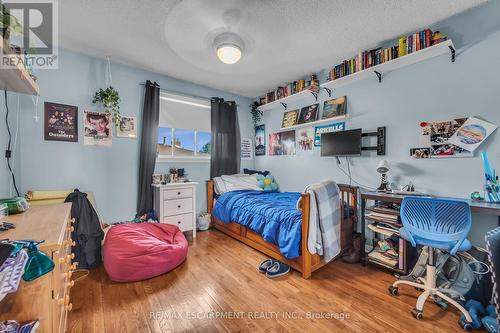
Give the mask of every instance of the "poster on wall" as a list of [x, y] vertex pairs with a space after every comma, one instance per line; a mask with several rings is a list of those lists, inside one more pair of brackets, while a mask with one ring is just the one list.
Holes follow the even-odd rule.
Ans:
[[453, 135], [448, 141], [450, 143], [456, 146], [472, 152], [480, 145], [485, 141], [488, 136], [496, 130], [498, 126], [483, 120], [479, 119], [475, 117], [471, 117], [464, 122], [461, 127], [457, 129]]
[[340, 97], [333, 99], [324, 101], [322, 119], [327, 119], [329, 118], [341, 116], [346, 114], [346, 96], [342, 96], [344, 97]]
[[110, 117], [105, 113], [96, 112], [88, 111], [84, 111], [84, 120], [85, 124], [84, 129], [84, 145], [104, 146], [108, 147], [112, 145], [112, 138], [110, 124]]
[[252, 147], [253, 145], [252, 140], [247, 138], [241, 138], [241, 142], [240, 155], [242, 160], [251, 160], [253, 157]]
[[[429, 148], [430, 158], [444, 158], [467, 157], [471, 157], [473, 156], [472, 152], [448, 142], [449, 140], [462, 125], [466, 122], [467, 118], [458, 118], [454, 119], [442, 121], [420, 122], [420, 140], [421, 146]], [[416, 155], [410, 152], [410, 155], [416, 158]]]
[[295, 130], [289, 131], [269, 134], [269, 156], [280, 155], [296, 155], [295, 146]]
[[257, 156], [261, 156], [265, 155], [266, 149], [265, 144], [266, 146], [265, 139], [265, 125], [260, 125], [255, 127], [255, 155]]
[[319, 147], [321, 144], [321, 134], [345, 130], [345, 122], [337, 122], [339, 123], [334, 123], [326, 125], [318, 126], [315, 127], [315, 131], [314, 144], [315, 147]]
[[297, 154], [306, 154], [311, 153], [313, 152], [314, 144], [315, 133], [314, 132], [314, 127], [307, 127], [309, 128], [304, 128], [296, 130], [296, 135], [297, 135], [296, 139], [297, 145]]
[[300, 111], [297, 109], [298, 110], [285, 111], [283, 115], [282, 124], [281, 128], [285, 128], [297, 125], [297, 121], [299, 114]]
[[311, 122], [316, 121], [318, 116], [319, 110], [319, 104], [314, 104], [309, 106], [301, 108], [298, 120], [298, 124], [303, 124]]
[[117, 137], [134, 138], [138, 137], [137, 136], [137, 126], [136, 117], [121, 116], [120, 123], [119, 125], [116, 129], [116, 133]]
[[45, 118], [44, 125], [44, 139], [47, 141], [55, 141], [78, 142], [78, 107], [74, 106], [55, 103], [45, 102], [44, 105], [44, 114]]

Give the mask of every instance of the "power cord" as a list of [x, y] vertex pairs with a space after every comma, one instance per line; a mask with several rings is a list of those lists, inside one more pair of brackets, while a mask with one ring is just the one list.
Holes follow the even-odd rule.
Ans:
[[351, 186], [352, 183], [354, 183], [358, 185], [359, 186], [372, 190], [376, 190], [376, 188], [368, 186], [365, 185], [360, 183], [353, 179], [351, 173], [350, 168], [350, 164], [348, 158], [349, 157], [345, 157], [347, 164], [348, 168], [348, 172], [345, 171], [340, 165], [340, 159], [337, 160], [337, 166], [349, 179], [349, 185]]
[[9, 112], [8, 101], [7, 96], [7, 92], [8, 91], [4, 90], [4, 98], [6, 110], [5, 122], [6, 124], [8, 135], [8, 144], [7, 149], [5, 152], [5, 157], [7, 160], [7, 165], [9, 170], [11, 174], [13, 185], [16, 192], [17, 196], [20, 196], [16, 183], [15, 176], [10, 163], [10, 160], [12, 156], [11, 145], [12, 137], [8, 120]]

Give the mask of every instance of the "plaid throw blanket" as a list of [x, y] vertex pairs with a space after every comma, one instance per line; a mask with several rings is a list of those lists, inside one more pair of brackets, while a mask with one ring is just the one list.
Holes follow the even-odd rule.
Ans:
[[323, 259], [328, 262], [335, 258], [340, 252], [341, 248], [340, 244], [341, 206], [340, 189], [334, 181], [326, 179], [314, 184], [307, 186], [304, 191], [310, 194], [310, 213], [308, 239], [308, 249], [311, 254], [317, 253], [323, 256]]

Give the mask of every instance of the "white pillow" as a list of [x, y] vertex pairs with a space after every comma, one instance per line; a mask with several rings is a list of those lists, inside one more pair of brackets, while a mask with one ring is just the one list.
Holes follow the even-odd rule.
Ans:
[[240, 190], [253, 190], [262, 191], [263, 189], [258, 186], [257, 176], [256, 174], [252, 175], [242, 174], [236, 174], [234, 175], [223, 175], [220, 177], [216, 177], [212, 180], [214, 180], [215, 192], [218, 194], [222, 194], [226, 192]]

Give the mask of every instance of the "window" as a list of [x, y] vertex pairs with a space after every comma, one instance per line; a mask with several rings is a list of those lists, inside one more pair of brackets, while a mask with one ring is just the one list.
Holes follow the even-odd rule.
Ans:
[[162, 92], [160, 96], [160, 111], [158, 137], [157, 148], [159, 161], [185, 160], [200, 161], [209, 161], [210, 155], [211, 136], [210, 123], [210, 102], [207, 100], [203, 100], [185, 96]]

